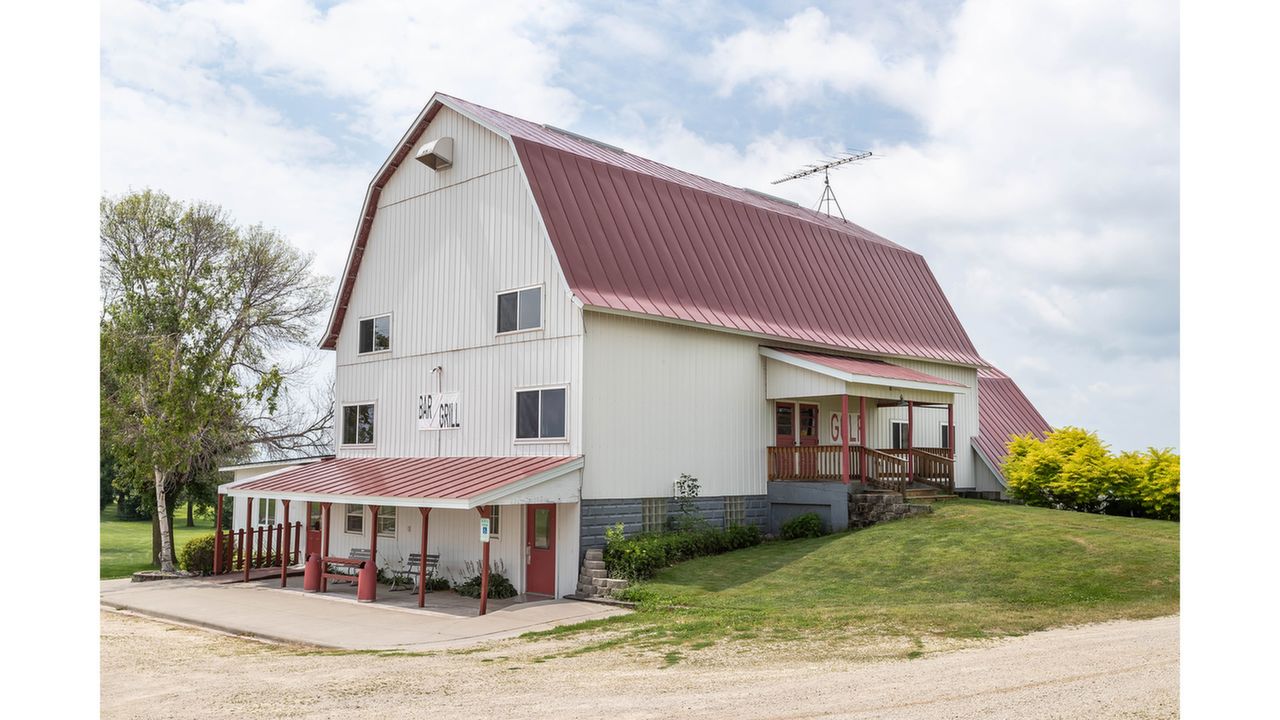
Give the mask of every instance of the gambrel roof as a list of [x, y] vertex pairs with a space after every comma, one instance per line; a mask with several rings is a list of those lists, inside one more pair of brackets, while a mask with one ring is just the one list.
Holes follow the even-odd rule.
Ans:
[[448, 107], [509, 140], [517, 156], [571, 294], [585, 307], [668, 319], [825, 347], [887, 356], [914, 357], [975, 366], [985, 366], [923, 257], [860, 227], [796, 205], [687, 173], [612, 147], [439, 93], [434, 96], [371, 182], [322, 347], [334, 349], [384, 184], [413, 150], [430, 121], [442, 107]]

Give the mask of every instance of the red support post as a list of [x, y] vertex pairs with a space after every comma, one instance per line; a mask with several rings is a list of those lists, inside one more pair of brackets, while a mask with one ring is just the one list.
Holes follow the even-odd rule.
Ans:
[[293, 528], [293, 542], [291, 546], [292, 554], [291, 564], [297, 564], [299, 561], [299, 555], [303, 551], [301, 541], [302, 521], [295, 521]]
[[249, 571], [251, 563], [250, 552], [250, 546], [253, 541], [252, 525], [251, 525], [253, 513], [253, 498], [249, 497], [246, 501], [245, 536], [244, 552], [243, 575], [244, 582], [249, 582]]
[[[489, 541], [482, 543], [482, 562], [479, 615], [484, 616], [487, 611], [487, 597], [489, 577], [490, 572], [489, 569], [490, 545]], [[492, 515], [489, 506], [483, 506], [477, 509], [481, 517], [487, 519]]]
[[913, 429], [914, 401], [907, 401], [907, 408], [908, 417], [907, 428], [907, 437], [906, 442], [908, 454], [908, 470], [907, 487], [914, 479], [914, 454], [912, 453], [913, 445]]
[[215, 544], [213, 566], [213, 574], [217, 575], [222, 572], [223, 550], [223, 533], [222, 529], [223, 509], [223, 495], [219, 493], [217, 497], [216, 505], [215, 526]]
[[840, 422], [842, 447], [841, 462], [841, 470], [843, 483], [847, 486], [850, 482], [850, 470], [851, 462], [849, 442], [848, 414], [848, 394], [842, 394], [841, 399], [841, 415]]
[[281, 588], [287, 587], [287, 569], [289, 562], [289, 524], [290, 499], [282, 499], [283, 507], [283, 521], [281, 536], [281, 552], [280, 557], [281, 579]]
[[379, 506], [369, 504], [370, 520], [369, 525], [370, 535], [369, 547], [370, 551], [370, 560], [368, 561], [370, 568], [361, 572], [362, 577], [366, 572], [371, 579], [369, 585], [369, 591], [367, 596], [358, 596], [359, 601], [376, 602], [377, 544], [378, 533], [377, 520]]
[[866, 452], [867, 445], [866, 426], [866, 417], [867, 405], [865, 396], [860, 396], [859, 403], [859, 429], [858, 433], [859, 445], [862, 449], [860, 453], [860, 473], [862, 481], [865, 485], [868, 476]]
[[422, 507], [420, 509], [422, 524], [419, 568], [418, 579], [418, 607], [423, 609], [425, 602], [425, 570], [427, 563], [428, 535], [428, 527], [430, 507]]
[[330, 546], [330, 527], [331, 503], [326, 502], [321, 503], [322, 519], [322, 550], [320, 592], [327, 592], [327, 578], [323, 576], [327, 571], [327, 563], [323, 560], [329, 556]]
[[[265, 527], [266, 541], [266, 554], [259, 560], [259, 567], [267, 567], [274, 564], [273, 543], [277, 533], [277, 526], [271, 526], [269, 525]], [[263, 532], [262, 528], [259, 532]]]
[[244, 549], [245, 551], [244, 537], [245, 529], [240, 529], [235, 532], [237, 536], [235, 539], [235, 562], [232, 569], [241, 566], [244, 561]]

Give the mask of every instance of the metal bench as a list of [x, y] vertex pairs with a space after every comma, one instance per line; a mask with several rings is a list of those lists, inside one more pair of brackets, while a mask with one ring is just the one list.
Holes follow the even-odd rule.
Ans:
[[[422, 556], [420, 553], [411, 553], [408, 558], [407, 569], [400, 572], [411, 577], [416, 589], [416, 585], [419, 568], [421, 564]], [[424, 570], [426, 576], [433, 576], [438, 567], [439, 559], [439, 554], [428, 554], [426, 557], [426, 564]]]

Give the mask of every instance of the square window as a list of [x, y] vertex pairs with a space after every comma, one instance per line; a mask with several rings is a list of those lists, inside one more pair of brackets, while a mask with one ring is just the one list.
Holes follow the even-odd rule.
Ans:
[[387, 350], [390, 346], [390, 315], [384, 315], [360, 320], [359, 341], [358, 352], [362, 354]]
[[346, 533], [352, 533], [363, 534], [363, 529], [364, 505], [351, 505], [346, 505], [345, 526]]
[[537, 439], [564, 439], [566, 435], [566, 388], [547, 388], [549, 389], [516, 391], [516, 438], [520, 440]]
[[497, 330], [499, 334], [541, 328], [541, 286], [515, 291], [505, 292], [498, 295], [498, 307]]
[[372, 445], [374, 441], [374, 404], [359, 404], [357, 405], [344, 405], [342, 416], [342, 443], [346, 445]]
[[745, 498], [738, 496], [726, 496], [725, 499], [724, 522], [725, 528], [744, 525], [745, 523]]
[[642, 532], [649, 533], [661, 532], [666, 529], [667, 513], [667, 498], [660, 497], [658, 498], [643, 498], [642, 503], [642, 515], [641, 520]]

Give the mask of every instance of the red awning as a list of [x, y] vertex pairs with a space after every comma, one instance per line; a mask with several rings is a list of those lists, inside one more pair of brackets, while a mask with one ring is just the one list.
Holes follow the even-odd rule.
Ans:
[[450, 457], [422, 458], [339, 458], [283, 470], [220, 487], [220, 492], [236, 497], [281, 498], [419, 507], [471, 508], [496, 502], [499, 498], [542, 483], [560, 478], [581, 468], [584, 460], [579, 456]]
[[[830, 355], [776, 348], [762, 348], [763, 355], [799, 366], [817, 370], [821, 369], [832, 370], [847, 377], [840, 378], [850, 382], [865, 382], [869, 379], [888, 380], [907, 388], [912, 384], [923, 389], [935, 389], [947, 391], [951, 388], [965, 388], [963, 384], [883, 361]], [[922, 386], [944, 386], [939, 388], [931, 388]]]

